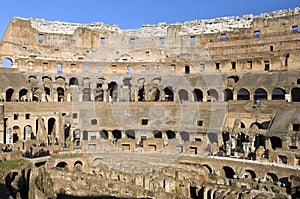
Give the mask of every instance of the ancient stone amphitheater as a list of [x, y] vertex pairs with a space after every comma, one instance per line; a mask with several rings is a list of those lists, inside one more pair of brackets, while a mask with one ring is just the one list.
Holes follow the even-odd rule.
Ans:
[[241, 199], [256, 198], [300, 198], [300, 36], [298, 28], [300, 24], [300, 8], [290, 10], [281, 10], [256, 16], [228, 17], [206, 20], [196, 20], [183, 23], [146, 25], [134, 30], [122, 30], [118, 26], [99, 23], [83, 24], [37, 19], [13, 18], [9, 24], [0, 45], [1, 78], [0, 91], [0, 143], [5, 147], [0, 155], [0, 162], [22, 156], [27, 163], [20, 169], [11, 170], [3, 174], [4, 187], [1, 196], [15, 198], [200, 198], [208, 199], [231, 198]]

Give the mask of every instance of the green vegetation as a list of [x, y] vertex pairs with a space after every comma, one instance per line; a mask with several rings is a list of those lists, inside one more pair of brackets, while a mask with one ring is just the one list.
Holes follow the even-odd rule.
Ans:
[[10, 160], [1, 162], [0, 164], [0, 168], [3, 169], [14, 169], [19, 168], [24, 166], [27, 161], [21, 158], [20, 159], [14, 160]]

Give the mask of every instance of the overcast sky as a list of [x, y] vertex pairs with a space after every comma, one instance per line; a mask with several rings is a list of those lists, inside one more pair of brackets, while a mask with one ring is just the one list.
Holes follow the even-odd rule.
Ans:
[[123, 29], [135, 29], [139, 28], [144, 24], [156, 24], [160, 22], [174, 23], [197, 19], [207, 19], [226, 16], [241, 16], [245, 14], [252, 14], [256, 15], [263, 13], [281, 9], [286, 9], [300, 7], [300, 0], [104, 0], [88, 0], [84, 1], [72, 0], [6, 0], [1, 2], [0, 21], [0, 37], [1, 39], [9, 22], [14, 16], [29, 18], [43, 18], [49, 20], [54, 20], [70, 22], [88, 23], [95, 22], [103, 22], [107, 24], [116, 24]]

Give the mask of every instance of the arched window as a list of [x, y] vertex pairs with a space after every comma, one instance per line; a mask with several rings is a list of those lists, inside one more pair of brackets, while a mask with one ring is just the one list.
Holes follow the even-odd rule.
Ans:
[[154, 138], [162, 138], [162, 134], [161, 131], [155, 130], [154, 129], [153, 134]]
[[224, 101], [226, 102], [230, 100], [233, 100], [233, 91], [230, 89], [225, 89], [224, 92]]
[[168, 101], [174, 101], [174, 96], [173, 89], [169, 87], [166, 87], [164, 90], [165, 96], [165, 100]]
[[10, 88], [6, 90], [6, 102], [10, 102], [14, 100], [12, 98], [13, 96], [14, 90], [11, 88]]
[[79, 83], [77, 78], [73, 77], [71, 78], [70, 78], [69, 82], [69, 86], [79, 86]]
[[255, 90], [254, 96], [254, 100], [266, 100], [268, 99], [268, 95], [266, 91], [266, 90], [263, 89], [263, 88], [259, 88]]
[[118, 93], [118, 84], [116, 82], [112, 82], [108, 84], [108, 88], [110, 97], [112, 101], [117, 101]]
[[112, 131], [112, 134], [115, 139], [121, 139], [122, 138], [122, 134], [120, 130], [116, 130]]
[[170, 139], [175, 139], [176, 137], [176, 136], [175, 132], [174, 132], [170, 130], [168, 130], [167, 132], [166, 130], [166, 134], [169, 140]]
[[286, 94], [285, 90], [284, 90], [281, 88], [275, 88], [274, 90], [273, 88], [272, 95], [272, 100], [285, 100], [285, 94]]
[[135, 131], [133, 130], [126, 130], [125, 133], [127, 137], [127, 138], [134, 139], [135, 139]]
[[238, 91], [237, 96], [237, 100], [250, 100], [250, 94], [248, 90], [244, 88], [242, 88]]
[[49, 118], [48, 121], [48, 135], [55, 135], [56, 126], [56, 122], [55, 118]]
[[292, 102], [300, 102], [300, 88], [293, 88], [291, 91], [292, 98]]
[[64, 93], [64, 89], [60, 87], [58, 87], [57, 90], [57, 94], [58, 100], [57, 98], [58, 102], [63, 102], [64, 100], [64, 96], [65, 98]]
[[28, 90], [26, 89], [21, 89], [19, 92], [19, 101], [26, 101], [27, 99], [26, 95], [27, 95]]
[[108, 132], [105, 130], [101, 130], [100, 133], [100, 137], [105, 140], [109, 139], [108, 138]]
[[218, 92], [214, 89], [210, 89], [207, 91], [208, 97], [209, 95], [211, 99], [209, 100], [212, 101], [218, 101], [219, 100], [218, 97]]
[[138, 91], [138, 101], [145, 101], [145, 93], [144, 86], [142, 86]]
[[224, 166], [223, 169], [224, 173], [226, 178], [233, 179], [235, 174], [234, 170], [230, 167], [226, 166]]
[[273, 135], [270, 139], [272, 147], [272, 149], [276, 150], [274, 149], [278, 148], [282, 148], [282, 140], [278, 137], [274, 136]]
[[194, 89], [193, 93], [194, 97], [194, 101], [197, 102], [202, 102], [203, 100], [203, 92], [199, 89]]
[[12, 60], [10, 58], [6, 58], [2, 60], [2, 67], [5, 68], [12, 68], [13, 64]]
[[181, 102], [190, 100], [189, 99], [188, 92], [186, 90], [182, 89], [181, 90], [180, 89], [178, 93], [179, 97], [179, 101]]
[[181, 132], [180, 133], [181, 139], [184, 141], [189, 141], [190, 140], [190, 136], [187, 132], [183, 131]]

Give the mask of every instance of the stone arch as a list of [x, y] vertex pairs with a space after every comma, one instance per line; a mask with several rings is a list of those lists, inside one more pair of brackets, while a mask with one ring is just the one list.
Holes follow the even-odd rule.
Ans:
[[122, 138], [122, 134], [120, 130], [113, 130], [112, 133], [113, 137], [117, 140]]
[[5, 57], [2, 61], [2, 68], [12, 68], [13, 66], [13, 62], [11, 58], [6, 57], [6, 59]]
[[285, 96], [286, 92], [284, 89], [280, 88], [274, 88], [272, 92], [272, 100], [285, 100]]
[[27, 97], [28, 89], [24, 88], [23, 88], [19, 90], [19, 101], [23, 101], [21, 102], [26, 101], [28, 100]]
[[65, 86], [65, 78], [62, 76], [58, 76], [54, 79], [56, 80], [56, 85], [57, 83], [58, 87], [60, 86], [64, 88]]
[[126, 130], [125, 133], [127, 137], [127, 138], [134, 139], [135, 139], [135, 131], [133, 130]]
[[212, 170], [213, 171], [211, 167], [209, 165], [205, 164], [201, 166], [206, 170], [208, 174], [212, 174]]
[[10, 88], [9, 87], [6, 91], [6, 102], [11, 102], [15, 99], [13, 99], [14, 89]]
[[179, 100], [181, 103], [185, 101], [188, 101], [189, 99], [189, 95], [187, 90], [183, 89], [182, 89], [178, 91]]
[[58, 87], [57, 90], [57, 101], [59, 102], [63, 102], [65, 97], [65, 89], [61, 87]]
[[300, 102], [300, 88], [293, 88], [291, 91], [292, 102]]
[[112, 101], [117, 101], [118, 99], [118, 84], [115, 82], [113, 81], [108, 84], [109, 95]]
[[55, 135], [56, 131], [55, 133], [56, 129], [56, 119], [51, 117], [51, 118], [48, 119], [48, 135]]
[[272, 173], [271, 174], [270, 172], [266, 174], [266, 179], [267, 181], [275, 183], [278, 182], [278, 178], [276, 174]]
[[20, 128], [19, 126], [14, 126], [12, 127], [13, 133], [13, 143], [15, 143], [20, 140], [21, 136], [20, 138], [21, 135]]
[[247, 89], [243, 88], [239, 89], [239, 90], [237, 94], [237, 100], [250, 100], [250, 93]]
[[268, 94], [266, 90], [262, 88], [259, 88], [255, 90], [253, 99], [256, 100], [268, 100]]
[[181, 139], [184, 141], [190, 141], [190, 137], [189, 133], [185, 132], [186, 131], [181, 131], [180, 134]]
[[226, 178], [233, 179], [235, 175], [235, 173], [233, 169], [231, 167], [227, 166], [223, 166], [223, 171]]
[[203, 92], [199, 89], [195, 89], [193, 90], [194, 100], [196, 102], [202, 102], [203, 100]]
[[207, 93], [210, 98], [210, 99], [207, 100], [213, 102], [214, 101], [218, 101], [219, 99], [219, 95], [217, 91], [218, 90], [213, 89], [209, 89], [207, 92]]
[[165, 101], [174, 101], [174, 92], [172, 87], [165, 87], [164, 90], [165, 97]]
[[98, 133], [100, 134], [100, 138], [106, 140], [109, 138], [108, 133], [108, 131], [104, 130], [102, 130]]
[[69, 81], [69, 86], [79, 86], [79, 82], [77, 78], [75, 77], [71, 77]]
[[227, 89], [224, 90], [224, 101], [226, 102], [230, 100], [233, 100], [233, 91], [232, 90], [227, 88]]
[[153, 133], [152, 131], [154, 138], [162, 138], [162, 132], [158, 130], [153, 130]]
[[244, 175], [245, 178], [255, 179], [256, 177], [256, 175], [254, 171], [249, 169], [246, 169]]
[[263, 129], [262, 125], [260, 123], [256, 122], [252, 123], [250, 126], [250, 128], [257, 129]]
[[276, 136], [272, 136], [271, 138], [270, 136], [271, 146], [272, 144], [272, 149], [275, 150], [277, 148], [282, 148], [282, 142], [281, 138], [280, 138]]
[[68, 168], [68, 166], [67, 162], [61, 161], [63, 162], [58, 162], [55, 167], [58, 168]]
[[83, 162], [79, 160], [78, 160], [74, 162], [74, 166], [75, 168], [78, 164], [79, 165], [83, 166]]
[[171, 139], [175, 139], [176, 137], [176, 133], [174, 131], [170, 130], [166, 131], [167, 138], [170, 140]]
[[260, 145], [261, 146], [265, 147], [265, 141], [266, 139], [264, 135], [260, 134], [258, 134], [257, 136], [256, 134], [254, 145], [257, 149]]

